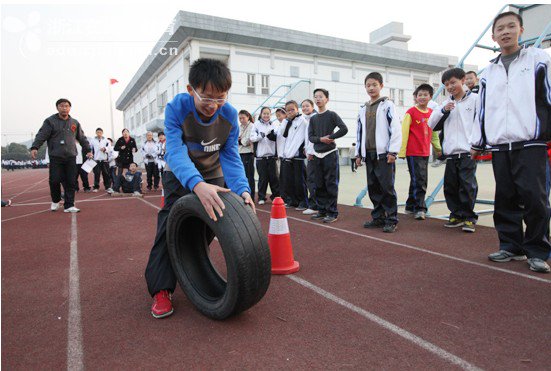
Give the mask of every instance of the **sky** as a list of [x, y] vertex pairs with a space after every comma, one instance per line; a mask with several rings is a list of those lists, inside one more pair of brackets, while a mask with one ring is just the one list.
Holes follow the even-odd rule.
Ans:
[[[123, 113], [114, 109], [116, 101], [179, 10], [183, 10], [364, 42], [368, 42], [370, 32], [392, 21], [403, 22], [405, 34], [410, 35], [409, 50], [448, 55], [462, 56], [497, 13], [506, 4], [497, 2], [444, 2], [440, 1], [408, 2], [389, 1], [376, 3], [340, 0], [337, 6], [321, 1], [294, 1], [280, 0], [276, 2], [211, 0], [202, 2], [192, 1], [161, 1], [151, 2], [129, 1], [62, 4], [36, 2], [32, 5], [3, 4], [0, 9], [1, 29], [0, 65], [1, 93], [0, 99], [2, 144], [27, 141], [38, 131], [45, 118], [56, 113], [55, 102], [59, 97], [67, 97], [72, 103], [71, 115], [80, 121], [86, 134], [93, 137], [96, 128], [101, 127], [110, 136], [110, 77], [120, 82], [111, 86], [114, 115], [115, 136], [118, 137], [123, 127]], [[466, 62], [482, 67], [495, 55], [490, 51], [476, 50]], [[483, 41], [487, 45], [495, 46], [488, 35]]]

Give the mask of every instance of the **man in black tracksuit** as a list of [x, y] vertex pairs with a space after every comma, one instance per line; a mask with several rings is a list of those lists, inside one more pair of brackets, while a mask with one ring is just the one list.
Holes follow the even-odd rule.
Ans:
[[77, 140], [81, 145], [87, 157], [92, 157], [92, 155], [89, 143], [78, 121], [69, 115], [71, 104], [69, 100], [65, 99], [60, 99], [55, 103], [58, 113], [51, 116], [46, 119], [36, 136], [31, 148], [31, 156], [35, 160], [38, 150], [45, 141], [47, 141], [50, 162], [49, 169], [49, 175], [50, 189], [52, 201], [51, 210], [56, 211], [59, 207], [59, 203], [61, 199], [61, 184], [63, 183], [65, 192], [64, 197], [64, 212], [76, 212], [81, 211], [74, 206], [75, 187], [77, 170], [76, 161], [77, 151], [76, 144]]
[[[315, 169], [316, 196], [318, 204], [318, 213], [311, 217], [315, 220], [323, 220], [324, 223], [331, 223], [337, 220], [338, 213], [337, 206], [339, 171], [338, 148], [336, 148], [335, 139], [342, 137], [348, 132], [348, 129], [342, 120], [335, 112], [327, 110], [326, 106], [329, 99], [329, 92], [324, 89], [316, 89], [314, 92], [314, 99], [319, 111], [317, 115], [311, 117], [309, 126], [308, 135], [309, 141], [314, 144], [314, 156], [313, 158]], [[334, 133], [335, 127], [339, 127], [338, 131]]]

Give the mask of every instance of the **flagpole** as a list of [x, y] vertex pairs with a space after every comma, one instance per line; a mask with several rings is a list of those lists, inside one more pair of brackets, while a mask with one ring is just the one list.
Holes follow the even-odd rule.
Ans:
[[110, 110], [111, 136], [112, 139], [115, 140], [114, 131], [113, 113], [112, 94], [112, 83], [110, 79], [109, 82], [109, 92]]

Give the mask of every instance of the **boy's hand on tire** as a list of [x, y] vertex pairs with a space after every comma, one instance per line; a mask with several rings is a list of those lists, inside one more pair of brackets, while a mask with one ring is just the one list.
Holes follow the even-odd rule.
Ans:
[[251, 196], [248, 192], [243, 192], [241, 196], [244, 200], [245, 204], [250, 206], [251, 207], [253, 212], [256, 214], [256, 210], [254, 202]]
[[203, 182], [199, 182], [194, 188], [193, 191], [198, 197], [206, 211], [208, 215], [212, 220], [217, 221], [216, 215], [214, 211], [216, 211], [220, 217], [223, 217], [223, 211], [225, 209], [225, 205], [218, 195], [218, 192], [230, 192], [230, 189], [225, 188]]

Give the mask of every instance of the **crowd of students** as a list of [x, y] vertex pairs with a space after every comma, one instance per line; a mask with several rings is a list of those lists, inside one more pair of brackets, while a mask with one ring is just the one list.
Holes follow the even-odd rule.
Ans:
[[[100, 188], [100, 181], [102, 180], [106, 192], [116, 196], [120, 193], [126, 193], [138, 196], [142, 195], [142, 186], [141, 173], [138, 169], [138, 165], [134, 161], [134, 155], [138, 150], [135, 139], [131, 137], [128, 129], [124, 129], [120, 138], [114, 144], [112, 139], [103, 137], [103, 129], [97, 128], [95, 137], [91, 139], [90, 144], [92, 154], [91, 158], [96, 162], [93, 172], [94, 176], [94, 185], [90, 186], [87, 172], [82, 169], [85, 156], [81, 147], [77, 142], [77, 153], [76, 162], [77, 166], [76, 191], [79, 192], [80, 188], [78, 179], [81, 178], [83, 192], [98, 192]], [[140, 149], [146, 171], [146, 187], [148, 191], [158, 190], [161, 176], [166, 165], [164, 154], [166, 150], [166, 140], [163, 132], [157, 133], [157, 142], [153, 138], [153, 133], [149, 131], [146, 135], [146, 140]]]
[[11, 159], [12, 160], [2, 160], [1, 165], [2, 169], [9, 171], [13, 171], [21, 169], [28, 169], [47, 168], [48, 163], [45, 159], [37, 160], [31, 160], [19, 161]]

